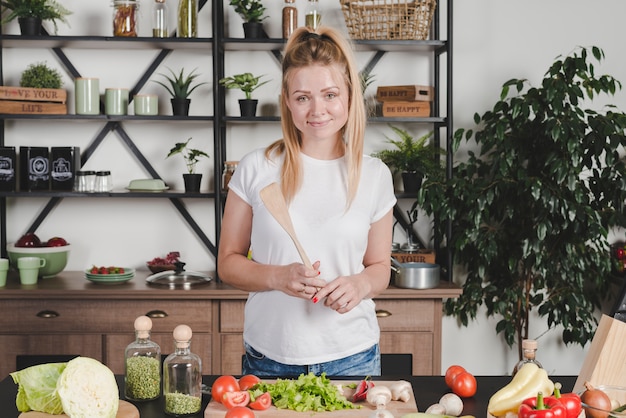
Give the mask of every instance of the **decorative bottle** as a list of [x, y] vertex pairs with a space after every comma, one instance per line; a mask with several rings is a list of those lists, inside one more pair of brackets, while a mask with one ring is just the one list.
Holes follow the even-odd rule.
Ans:
[[178, 11], [177, 36], [183, 38], [193, 38], [197, 37], [198, 0], [179, 0]]
[[519, 370], [523, 366], [527, 363], [532, 363], [536, 364], [539, 368], [543, 368], [540, 362], [536, 361], [536, 354], [538, 346], [537, 341], [529, 339], [524, 339], [522, 342], [522, 351], [523, 359], [516, 364], [513, 370], [512, 375], [514, 376]]
[[298, 12], [296, 7], [294, 6], [295, 0], [284, 0], [284, 4], [282, 12], [282, 35], [284, 39], [288, 39], [291, 34], [298, 26], [297, 20], [298, 16]]
[[319, 4], [318, 0], [308, 0], [305, 16], [305, 25], [313, 29], [317, 29], [321, 23], [321, 15], [319, 9]]
[[150, 318], [146, 316], [138, 316], [134, 322], [135, 334], [135, 341], [129, 344], [125, 351], [125, 397], [130, 400], [139, 401], [152, 400], [159, 397], [161, 389], [161, 353], [160, 346], [150, 339], [150, 335], [152, 326], [152, 322]]
[[192, 329], [186, 325], [178, 325], [173, 332], [175, 352], [169, 355], [164, 362], [164, 377], [163, 392], [165, 399], [165, 413], [177, 417], [198, 413], [201, 409], [202, 393], [201, 389], [202, 383], [202, 370], [200, 357], [190, 352]]
[[136, 0], [113, 0], [113, 35], [116, 37], [138, 37], [138, 16], [139, 2]]
[[168, 24], [167, 20], [168, 14], [166, 0], [155, 0], [153, 7], [153, 37], [159, 38], [163, 38], [168, 37]]

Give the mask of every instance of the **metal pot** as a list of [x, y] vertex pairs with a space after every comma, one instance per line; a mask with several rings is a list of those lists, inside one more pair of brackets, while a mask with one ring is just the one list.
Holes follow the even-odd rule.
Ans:
[[392, 264], [391, 268], [395, 273], [395, 284], [397, 287], [414, 289], [430, 289], [438, 286], [440, 282], [440, 267], [438, 264], [414, 262], [405, 263], [401, 263], [392, 257]]

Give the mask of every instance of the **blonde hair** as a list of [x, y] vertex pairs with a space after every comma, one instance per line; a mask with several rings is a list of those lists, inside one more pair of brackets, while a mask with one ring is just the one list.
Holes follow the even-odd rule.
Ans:
[[301, 148], [301, 136], [295, 125], [290, 111], [286, 103], [288, 96], [288, 83], [291, 73], [296, 69], [313, 65], [336, 65], [343, 70], [344, 79], [349, 90], [349, 105], [347, 121], [342, 130], [347, 170], [347, 193], [349, 206], [355, 197], [360, 177], [366, 117], [360, 79], [351, 45], [336, 29], [322, 26], [315, 30], [305, 27], [300, 27], [293, 32], [285, 46], [282, 63], [282, 85], [280, 101], [283, 138], [273, 143], [266, 149], [265, 154], [269, 160], [275, 152], [278, 156], [284, 154], [284, 161], [281, 172], [281, 189], [287, 201], [292, 199], [301, 185], [302, 179], [299, 155]]

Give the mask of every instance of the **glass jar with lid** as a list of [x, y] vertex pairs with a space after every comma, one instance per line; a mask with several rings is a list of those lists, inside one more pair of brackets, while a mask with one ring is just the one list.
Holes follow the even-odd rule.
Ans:
[[222, 178], [222, 191], [227, 193], [228, 189], [228, 184], [233, 175], [238, 164], [238, 161], [225, 161], [224, 164], [224, 168]]
[[150, 318], [146, 316], [140, 316], [135, 319], [134, 325], [135, 331], [135, 340], [128, 345], [125, 351], [125, 397], [130, 400], [140, 401], [157, 399], [160, 395], [161, 389], [161, 350], [159, 345], [150, 339], [150, 335], [152, 326], [152, 322]]
[[190, 351], [192, 331], [188, 325], [178, 325], [173, 332], [175, 352], [166, 357], [163, 367], [163, 395], [165, 399], [165, 413], [174, 416], [183, 416], [195, 414], [201, 411], [202, 395], [202, 369], [200, 357]]
[[113, 35], [117, 37], [138, 37], [138, 20], [139, 0], [113, 0]]

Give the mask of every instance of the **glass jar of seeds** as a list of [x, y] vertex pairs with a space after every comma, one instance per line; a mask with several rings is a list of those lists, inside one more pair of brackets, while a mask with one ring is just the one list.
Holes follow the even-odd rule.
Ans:
[[165, 413], [172, 416], [179, 417], [195, 414], [201, 411], [202, 391], [202, 370], [200, 357], [190, 351], [192, 331], [188, 325], [179, 325], [173, 331], [175, 353], [170, 354], [165, 360], [163, 367], [163, 394], [165, 398]]
[[161, 350], [159, 345], [150, 339], [150, 335], [152, 326], [152, 322], [150, 318], [146, 316], [141, 316], [135, 319], [134, 325], [136, 338], [134, 342], [130, 343], [125, 350], [125, 397], [130, 400], [139, 401], [153, 400], [159, 397], [161, 389]]

